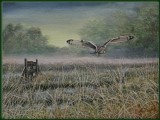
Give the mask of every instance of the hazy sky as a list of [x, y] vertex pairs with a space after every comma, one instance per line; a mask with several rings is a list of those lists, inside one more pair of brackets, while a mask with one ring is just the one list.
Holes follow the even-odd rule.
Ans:
[[67, 46], [66, 42], [65, 41], [72, 38], [75, 39], [80, 39], [80, 35], [79, 37], [78, 32], [89, 20], [99, 19], [103, 19], [103, 18], [108, 16], [109, 17], [114, 11], [119, 9], [126, 10], [130, 10], [136, 5], [141, 4], [138, 2], [86, 2], [3, 2], [3, 13], [2, 17], [3, 23], [3, 29], [6, 24], [11, 23], [16, 23], [14, 24], [20, 23], [27, 27], [40, 27], [42, 31], [43, 34], [47, 36], [49, 40], [49, 44], [54, 45], [60, 47]]

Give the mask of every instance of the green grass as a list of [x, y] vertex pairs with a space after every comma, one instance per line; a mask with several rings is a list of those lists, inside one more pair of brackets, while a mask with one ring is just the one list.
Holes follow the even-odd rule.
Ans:
[[[133, 63], [129, 65], [125, 64], [93, 64], [95, 63], [87, 64], [75, 64], [52, 64], [40, 65], [41, 69], [41, 73], [35, 79], [26, 81], [24, 80], [20, 80], [20, 76], [3, 77], [2, 88], [3, 89], [2, 96], [2, 117], [5, 118], [158, 118], [158, 74], [159, 72], [158, 67], [158, 63], [142, 64], [137, 65]], [[18, 73], [23, 69], [23, 65], [8, 64], [4, 64], [3, 67], [4, 75], [9, 72], [14, 74]]]

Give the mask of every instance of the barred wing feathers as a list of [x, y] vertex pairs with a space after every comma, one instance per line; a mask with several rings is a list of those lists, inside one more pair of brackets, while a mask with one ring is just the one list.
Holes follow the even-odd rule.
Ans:
[[83, 46], [88, 47], [89, 47], [95, 50], [96, 48], [97, 50], [97, 47], [94, 43], [89, 41], [84, 41], [83, 39], [82, 44]]
[[134, 36], [124, 35], [126, 36], [121, 36], [114, 38], [111, 39], [106, 42], [105, 42], [103, 46], [105, 47], [110, 43], [119, 43], [128, 41], [134, 38]]
[[93, 43], [89, 41], [81, 40], [76, 40], [71, 39], [67, 40], [67, 43], [71, 45], [75, 45], [87, 47], [94, 49], [94, 50], [97, 49], [97, 46]]

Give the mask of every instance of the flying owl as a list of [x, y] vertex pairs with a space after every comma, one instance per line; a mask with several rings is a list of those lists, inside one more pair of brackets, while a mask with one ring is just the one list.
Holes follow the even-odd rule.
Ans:
[[134, 39], [134, 36], [130, 35], [123, 35], [125, 36], [121, 36], [113, 38], [109, 40], [102, 45], [97, 45], [90, 41], [80, 40], [78, 40], [70, 39], [66, 41], [69, 45], [78, 45], [91, 48], [95, 51], [91, 54], [96, 54], [98, 57], [100, 54], [104, 54], [106, 50], [107, 45], [109, 45], [109, 43], [119, 43], [128, 41]]

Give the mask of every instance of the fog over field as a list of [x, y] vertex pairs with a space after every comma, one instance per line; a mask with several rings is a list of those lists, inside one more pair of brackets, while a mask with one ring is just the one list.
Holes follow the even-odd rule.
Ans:
[[140, 5], [145, 2], [41, 2], [31, 2], [33, 3], [27, 2], [5, 2], [7, 3], [3, 3], [3, 13], [2, 17], [3, 23], [3, 27], [9, 23], [18, 24], [20, 23], [26, 27], [32, 27], [30, 26], [42, 28], [41, 29], [43, 34], [47, 36], [48, 38], [49, 43], [47, 44], [53, 45], [58, 47], [62, 47], [67, 46], [66, 41], [65, 43], [66, 40], [71, 38], [76, 39], [80, 39], [80, 37], [78, 33], [81, 28], [87, 23], [92, 20], [99, 20], [105, 18], [109, 19], [112, 15], [112, 13], [118, 10], [126, 11], [130, 14], [134, 14], [133, 8]]
[[[47, 56], [37, 55], [35, 56], [27, 55], [27, 59], [30, 60], [36, 61], [34, 60], [38, 59], [39, 60], [39, 64], [65, 64], [63, 65], [68, 64], [88, 64], [86, 63], [91, 64], [116, 64], [114, 65], [119, 64], [141, 64], [154, 63], [158, 63], [158, 58], [137, 58], [133, 59], [127, 58], [119, 58], [115, 59], [111, 58], [99, 57], [94, 56], [90, 57], [83, 57], [67, 56]], [[5, 63], [18, 64], [23, 64], [24, 62], [24, 57], [25, 59], [26, 55], [17, 56], [17, 55], [15, 56], [5, 56], [4, 55], [3, 60], [4, 65]]]

